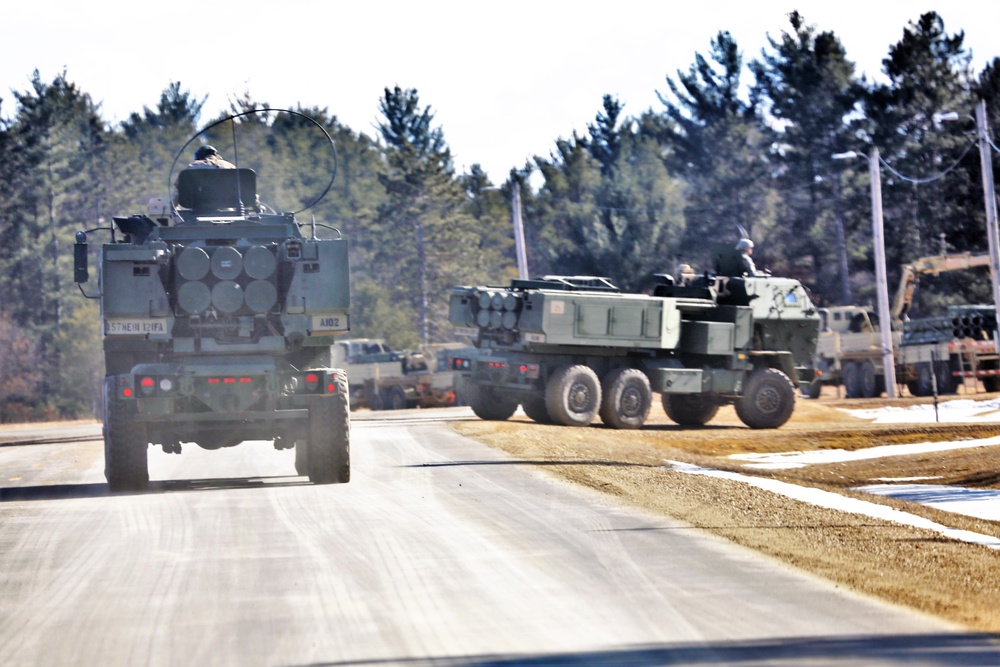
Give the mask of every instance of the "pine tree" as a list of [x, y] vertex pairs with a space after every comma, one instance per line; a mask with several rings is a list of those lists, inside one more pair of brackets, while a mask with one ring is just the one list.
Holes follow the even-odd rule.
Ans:
[[[740, 96], [740, 83], [743, 70], [743, 58], [733, 37], [727, 32], [720, 32], [710, 43], [710, 60], [698, 53], [687, 73], [677, 72], [677, 80], [667, 79], [671, 96], [657, 93], [665, 108], [663, 121], [659, 124], [660, 140], [667, 148], [665, 162], [672, 173], [682, 177], [687, 184], [686, 233], [678, 254], [693, 265], [706, 267], [710, 250], [703, 240], [710, 238], [737, 241], [742, 227], [758, 242], [769, 240], [774, 222], [775, 197], [771, 189], [771, 169], [767, 161], [769, 138], [756, 121], [757, 99], [743, 100]], [[769, 251], [765, 243], [759, 255], [765, 267], [781, 254]]]
[[775, 265], [783, 274], [796, 276], [810, 284], [821, 301], [849, 304], [854, 301], [848, 257], [848, 239], [853, 236], [844, 213], [845, 203], [840, 176], [842, 165], [834, 165], [831, 155], [856, 148], [847, 119], [858, 104], [863, 91], [854, 76], [854, 68], [838, 38], [831, 32], [817, 33], [815, 26], [807, 26], [798, 11], [789, 15], [791, 31], [782, 33], [779, 39], [769, 38], [770, 49], [749, 66], [755, 75], [754, 95], [764, 101], [774, 130], [773, 142], [781, 147], [770, 154], [781, 199], [772, 241], [784, 247], [788, 261]]

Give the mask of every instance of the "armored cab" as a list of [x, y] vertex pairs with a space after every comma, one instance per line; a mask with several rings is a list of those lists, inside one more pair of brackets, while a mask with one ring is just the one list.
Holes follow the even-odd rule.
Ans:
[[767, 276], [725, 275], [721, 272], [703, 275], [661, 276], [652, 295], [623, 293], [604, 278], [550, 276], [533, 280], [514, 280], [509, 287], [454, 287], [450, 300], [450, 319], [458, 333], [471, 337], [477, 349], [455, 363], [466, 375], [466, 400], [483, 419], [507, 419], [520, 404], [526, 414], [536, 421], [585, 426], [598, 415], [605, 424], [618, 428], [638, 428], [647, 420], [653, 393], [659, 393], [668, 416], [683, 425], [701, 425], [712, 419], [721, 404], [734, 403], [741, 419], [752, 428], [773, 428], [782, 425], [792, 415], [797, 385], [811, 381], [810, 371], [820, 320], [803, 286], [796, 280]]
[[[332, 338], [349, 330], [349, 274], [347, 241], [304, 235], [292, 213], [274, 213], [258, 202], [254, 170], [190, 168], [179, 172], [176, 208], [156, 199], [151, 213], [113, 219], [117, 233], [99, 252], [99, 286], [106, 366], [104, 429], [107, 480], [113, 490], [142, 489], [148, 483], [147, 447], [159, 444], [165, 452], [180, 453], [183, 442], [209, 449], [233, 446], [247, 440], [273, 440], [276, 449], [296, 448], [295, 469], [317, 483], [348, 482], [350, 478], [348, 384], [344, 370], [330, 367]], [[87, 282], [85, 233], [78, 233], [76, 281]]]

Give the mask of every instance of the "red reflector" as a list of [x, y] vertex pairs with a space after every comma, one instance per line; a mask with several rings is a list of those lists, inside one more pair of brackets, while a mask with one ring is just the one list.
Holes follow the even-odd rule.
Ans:
[[226, 384], [231, 384], [236, 383], [236, 378], [230, 377], [228, 377], [223, 379], [223, 383]]
[[333, 383], [329, 383], [327, 386], [327, 392], [330, 393], [336, 393], [336, 385]]
[[241, 377], [239, 381], [241, 383], [252, 383], [252, 378], [248, 377]]
[[220, 379], [218, 378], [208, 378], [207, 380], [208, 384], [218, 384], [220, 383]]
[[127, 398], [132, 396], [132, 392], [133, 393], [131, 389], [127, 387], [123, 389], [123, 396]]

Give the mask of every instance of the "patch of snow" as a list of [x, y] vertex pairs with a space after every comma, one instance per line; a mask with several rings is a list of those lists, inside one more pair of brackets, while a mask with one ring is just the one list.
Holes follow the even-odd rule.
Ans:
[[995, 446], [1000, 445], [1000, 436], [953, 442], [929, 442], [898, 445], [887, 445], [855, 450], [846, 450], [840, 449], [791, 452], [738, 454], [730, 455], [731, 459], [748, 462], [747, 467], [766, 469], [791, 469], [817, 464], [827, 464], [863, 460], [893, 456], [908, 455], [980, 447]]
[[859, 487], [855, 490], [914, 502], [942, 510], [993, 521], [1000, 521], [1000, 489], [974, 489], [944, 485], [924, 484], [881, 484]]
[[701, 475], [737, 481], [816, 506], [875, 518], [936, 532], [948, 538], [985, 546], [994, 549], [1000, 549], [1000, 538], [950, 528], [924, 518], [886, 506], [818, 489], [800, 486], [772, 479], [754, 477], [726, 471], [704, 468], [681, 462], [668, 461], [667, 469], [683, 473]]
[[876, 423], [932, 423], [936, 421], [949, 422], [1000, 422], [1000, 399], [981, 401], [969, 399], [956, 399], [938, 403], [936, 412], [933, 404], [921, 404], [908, 407], [885, 407], [873, 409], [844, 409], [843, 411], [857, 418], [869, 419]]

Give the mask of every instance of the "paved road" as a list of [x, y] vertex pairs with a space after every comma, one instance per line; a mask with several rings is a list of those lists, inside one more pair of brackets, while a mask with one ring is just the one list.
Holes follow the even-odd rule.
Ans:
[[466, 412], [455, 410], [355, 414], [352, 438], [353, 481], [349, 485], [313, 486], [293, 474], [293, 455], [260, 442], [212, 453], [189, 445], [181, 456], [150, 452], [151, 491], [141, 494], [110, 496], [104, 483], [102, 445], [96, 440], [0, 446], [0, 659], [3, 665], [609, 665], [707, 664], [711, 665], [1000, 664], [1000, 649], [985, 638], [957, 632], [930, 619], [863, 599], [669, 520], [628, 509], [597, 494], [548, 478], [545, 473], [450, 432], [437, 418], [459, 418]]

